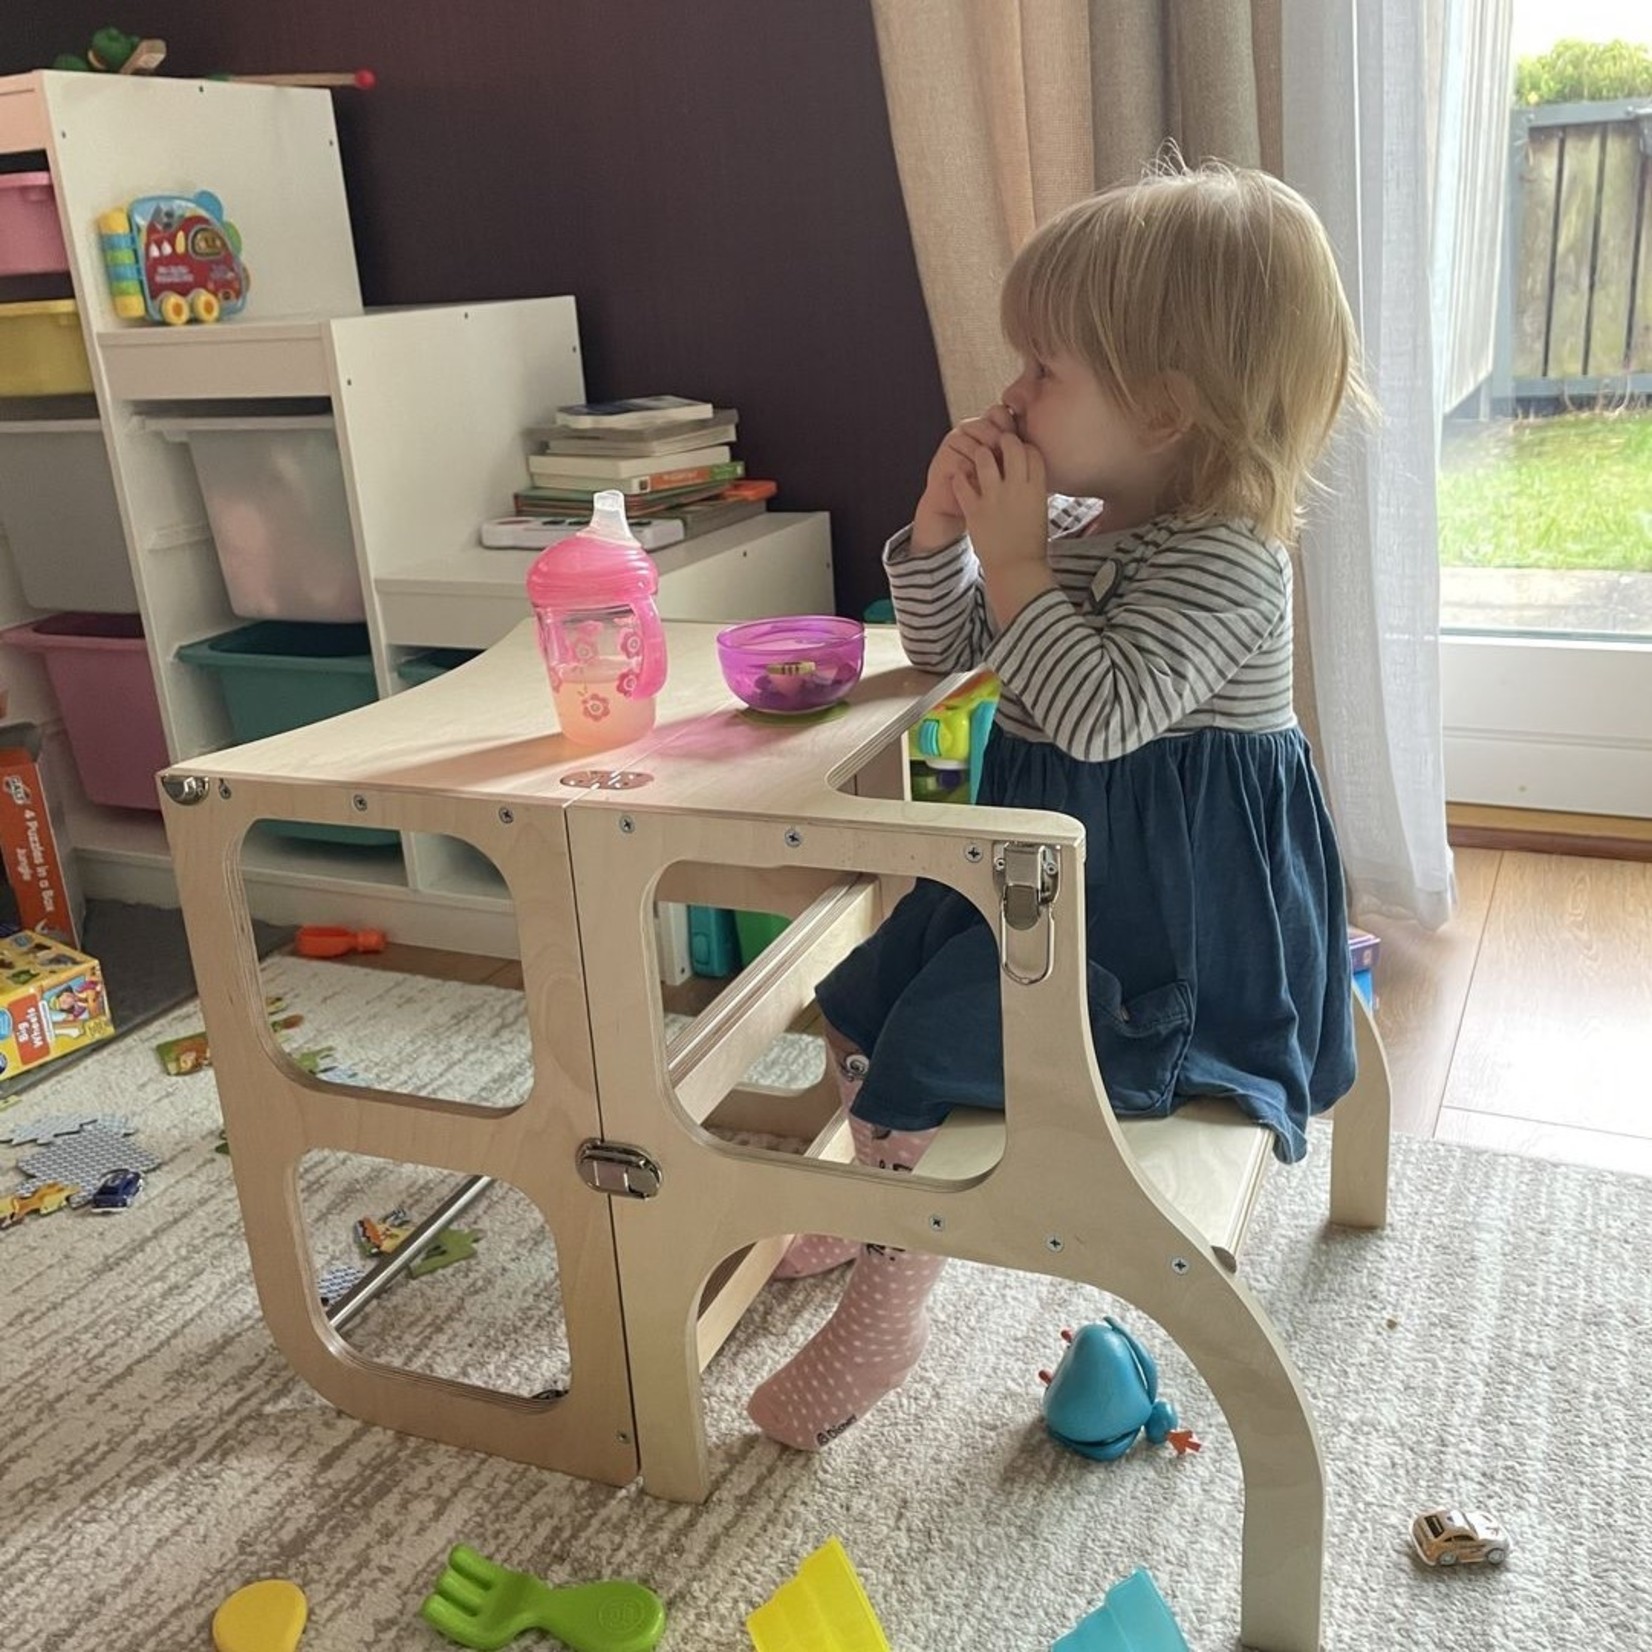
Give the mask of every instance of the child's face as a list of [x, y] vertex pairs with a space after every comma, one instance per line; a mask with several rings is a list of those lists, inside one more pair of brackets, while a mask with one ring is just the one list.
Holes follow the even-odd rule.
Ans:
[[1156, 501], [1171, 470], [1162, 441], [1143, 429], [1085, 365], [1069, 355], [1058, 354], [1046, 359], [1029, 360], [1018, 378], [1003, 392], [1003, 401], [1015, 415], [1017, 432], [1037, 448], [1044, 460], [1049, 489], [1053, 492], [1114, 502]]

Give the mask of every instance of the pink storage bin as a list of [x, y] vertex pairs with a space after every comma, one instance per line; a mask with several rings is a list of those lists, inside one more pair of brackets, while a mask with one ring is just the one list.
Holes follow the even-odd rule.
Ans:
[[77, 769], [89, 801], [107, 806], [160, 811], [155, 775], [170, 763], [140, 617], [136, 615], [64, 613], [0, 632], [0, 642], [41, 654], [58, 702]]
[[51, 176], [45, 171], [0, 176], [0, 276], [64, 272], [68, 270], [68, 257], [61, 231]]

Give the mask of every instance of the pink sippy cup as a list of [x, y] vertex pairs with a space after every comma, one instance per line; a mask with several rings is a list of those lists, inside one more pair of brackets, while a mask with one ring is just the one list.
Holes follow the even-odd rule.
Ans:
[[584, 530], [543, 550], [527, 576], [526, 589], [536, 614], [537, 634], [562, 732], [575, 744], [594, 749], [625, 744], [649, 732], [655, 721], [655, 697], [666, 679], [666, 639], [654, 599], [659, 584], [656, 566], [628, 529], [622, 492], [606, 490], [595, 495], [592, 520]]

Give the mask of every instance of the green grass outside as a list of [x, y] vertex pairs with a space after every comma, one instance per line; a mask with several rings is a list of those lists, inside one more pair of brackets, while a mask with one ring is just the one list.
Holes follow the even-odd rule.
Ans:
[[1440, 561], [1447, 566], [1652, 571], [1652, 410], [1621, 413], [1578, 413], [1477, 425], [1447, 425], [1439, 477]]

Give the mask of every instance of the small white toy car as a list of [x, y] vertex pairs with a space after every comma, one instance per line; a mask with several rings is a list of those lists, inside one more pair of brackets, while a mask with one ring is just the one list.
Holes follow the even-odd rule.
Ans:
[[1474, 1563], [1500, 1565], [1506, 1560], [1511, 1544], [1508, 1533], [1487, 1515], [1477, 1512], [1465, 1512], [1447, 1508], [1427, 1511], [1415, 1517], [1411, 1530], [1412, 1545], [1418, 1557], [1428, 1566], [1445, 1567]]

